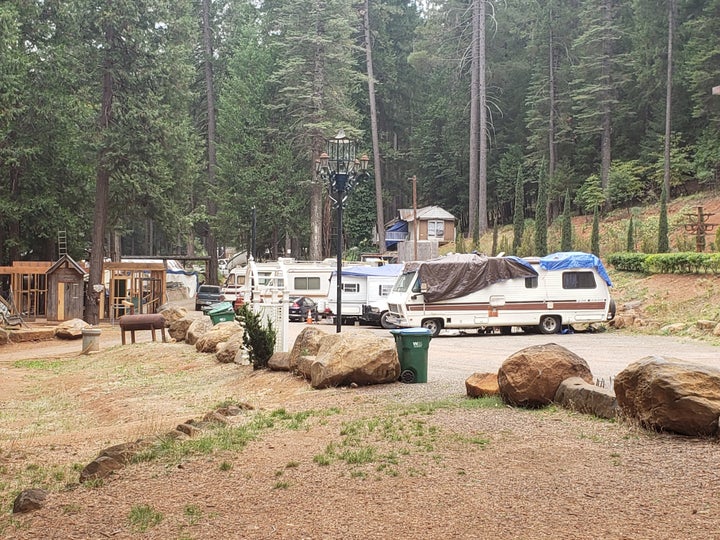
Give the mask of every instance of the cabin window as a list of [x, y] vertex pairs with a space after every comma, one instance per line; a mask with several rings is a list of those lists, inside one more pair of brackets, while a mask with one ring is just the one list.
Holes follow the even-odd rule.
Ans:
[[358, 293], [360, 290], [360, 285], [357, 283], [342, 283], [342, 289], [344, 292], [351, 293]]
[[428, 223], [428, 238], [437, 238], [444, 239], [444, 221], [440, 220], [430, 220], [426, 223]]
[[321, 290], [321, 281], [320, 277], [294, 277], [294, 290]]
[[562, 276], [562, 283], [563, 289], [592, 289], [596, 288], [596, 281], [593, 272], [585, 271], [587, 272], [564, 272]]
[[534, 276], [532, 277], [525, 278], [525, 288], [531, 289], [539, 287], [538, 286], [538, 276]]
[[384, 297], [389, 295], [392, 290], [393, 285], [381, 284], [379, 286], [379, 296]]

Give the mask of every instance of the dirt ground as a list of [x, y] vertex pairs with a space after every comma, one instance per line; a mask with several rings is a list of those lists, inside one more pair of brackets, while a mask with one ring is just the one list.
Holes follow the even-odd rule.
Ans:
[[[11, 539], [190, 538], [311, 539], [561, 538], [720, 539], [720, 448], [717, 439], [698, 439], [647, 432], [630, 424], [604, 421], [554, 408], [537, 411], [516, 410], [493, 402], [485, 407], [464, 398], [464, 389], [428, 384], [396, 385], [348, 389], [311, 390], [306, 382], [288, 374], [253, 370], [250, 366], [217, 363], [212, 355], [196, 353], [192, 346], [145, 342], [121, 347], [113, 329], [105, 329], [100, 353], [79, 356], [80, 343], [41, 342], [0, 348], [0, 477], [2, 501], [0, 537]], [[100, 483], [79, 485], [79, 470], [107, 446], [162, 435], [178, 424], [232, 401], [253, 407], [232, 420], [238, 427], [263, 418], [265, 425], [245, 447], [228, 450], [216, 445], [202, 451], [133, 464]], [[41, 486], [51, 491], [46, 507], [26, 515], [11, 515], [11, 503], [18, 490]], [[670, 283], [663, 301], [683, 302], [708, 286], [691, 281]], [[142, 532], [142, 510], [158, 518]]]

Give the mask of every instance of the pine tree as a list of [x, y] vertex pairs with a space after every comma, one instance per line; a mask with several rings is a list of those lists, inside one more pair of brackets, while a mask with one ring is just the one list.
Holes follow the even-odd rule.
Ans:
[[591, 237], [591, 253], [599, 257], [600, 253], [600, 245], [599, 222], [599, 213], [597, 205], [594, 209]]
[[633, 216], [631, 216], [629, 220], [628, 226], [627, 237], [627, 252], [634, 252], [635, 250], [634, 233], [634, 229]]
[[669, 252], [668, 226], [667, 205], [667, 195], [664, 186], [663, 187], [661, 193], [659, 222], [658, 227], [658, 253], [665, 253]]
[[521, 172], [518, 170], [515, 188], [513, 223], [513, 228], [514, 232], [512, 248], [513, 254], [517, 255], [521, 244], [524, 231], [524, 189]]
[[539, 180], [535, 222], [535, 254], [538, 256], [543, 256], [547, 254], [547, 188], [545, 180], [541, 172], [541, 176]]
[[567, 190], [565, 196], [563, 214], [561, 241], [561, 251], [565, 252], [572, 251], [572, 227], [569, 190]]

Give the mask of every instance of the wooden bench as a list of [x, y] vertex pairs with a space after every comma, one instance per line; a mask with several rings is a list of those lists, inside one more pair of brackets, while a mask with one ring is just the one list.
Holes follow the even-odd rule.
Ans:
[[122, 316], [118, 320], [121, 330], [121, 340], [123, 345], [126, 345], [125, 332], [130, 330], [131, 336], [131, 343], [135, 344], [135, 331], [140, 330], [150, 330], [152, 333], [152, 341], [156, 341], [155, 329], [161, 330], [162, 336], [162, 341], [166, 343], [166, 337], [165, 333], [166, 321], [162, 315], [158, 314], [132, 314]]

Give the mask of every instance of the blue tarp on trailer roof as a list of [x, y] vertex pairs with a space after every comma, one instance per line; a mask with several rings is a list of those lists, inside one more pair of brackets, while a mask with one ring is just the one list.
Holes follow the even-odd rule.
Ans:
[[601, 261], [596, 255], [583, 252], [559, 252], [545, 256], [540, 259], [540, 266], [546, 270], [574, 269], [581, 268], [595, 268], [598, 273], [605, 281], [608, 285], [612, 287], [611, 281]]
[[[388, 277], [399, 276], [402, 271], [404, 264], [387, 264], [380, 266], [349, 266], [342, 269], [342, 276], [371, 276]], [[337, 272], [333, 270], [332, 275], [334, 276]]]

